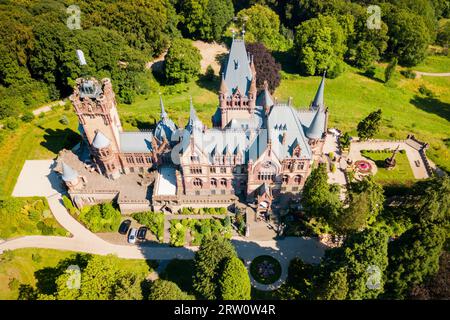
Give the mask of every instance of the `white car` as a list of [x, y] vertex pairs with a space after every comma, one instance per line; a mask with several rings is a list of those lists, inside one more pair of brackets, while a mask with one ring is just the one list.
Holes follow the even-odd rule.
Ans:
[[135, 228], [131, 228], [129, 233], [128, 236], [128, 243], [132, 244], [136, 243], [136, 239], [138, 230]]

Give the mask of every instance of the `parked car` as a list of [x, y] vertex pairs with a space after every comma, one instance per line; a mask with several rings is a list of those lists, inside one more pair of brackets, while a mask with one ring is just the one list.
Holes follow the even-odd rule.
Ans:
[[137, 231], [138, 231], [137, 229], [133, 228], [131, 228], [129, 233], [128, 236], [128, 243], [133, 244], [136, 242]]
[[121, 224], [119, 228], [119, 233], [124, 235], [127, 234], [128, 231], [131, 224], [131, 220], [127, 219], [128, 220], [124, 220]]
[[148, 229], [147, 227], [143, 226], [144, 227], [140, 227], [137, 233], [137, 238], [140, 240], [145, 240], [147, 231]]

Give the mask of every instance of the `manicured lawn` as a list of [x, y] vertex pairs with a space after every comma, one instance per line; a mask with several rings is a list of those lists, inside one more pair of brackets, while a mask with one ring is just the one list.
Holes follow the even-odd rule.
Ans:
[[395, 157], [396, 163], [396, 167], [391, 170], [384, 168], [384, 160], [392, 155], [392, 152], [384, 152], [362, 151], [362, 155], [367, 158], [375, 162], [377, 166], [378, 170], [374, 177], [375, 180], [383, 185], [387, 185], [408, 184], [412, 183], [415, 179], [406, 154], [397, 153]]
[[[36, 286], [37, 280], [35, 276], [37, 271], [47, 268], [55, 268], [61, 260], [69, 258], [73, 256], [73, 252], [48, 249], [38, 249], [30, 248], [28, 249], [18, 249], [6, 254], [0, 255], [0, 300], [7, 300], [17, 299], [18, 295], [18, 288], [10, 289], [8, 283], [14, 278], [18, 280], [20, 284], [24, 284]], [[119, 259], [120, 267], [124, 270], [133, 270], [133, 272], [140, 272], [146, 275], [153, 272], [154, 262], [142, 260], [124, 259]], [[40, 255], [40, 261], [35, 257]], [[35, 259], [31, 258], [34, 253]]]
[[49, 208], [47, 200], [45, 198], [37, 197], [31, 197], [29, 198], [12, 198], [0, 199], [0, 239], [6, 239], [26, 235], [49, 235], [70, 236], [69, 232], [62, 228], [53, 216]]
[[[62, 148], [70, 148], [74, 146], [79, 138], [77, 130], [78, 124], [77, 118], [71, 109], [66, 111], [61, 108], [57, 109], [46, 114], [43, 119], [37, 119], [30, 123], [26, 124], [22, 123], [20, 127], [6, 138], [0, 145], [0, 182], [0, 196], [10, 195], [14, 187], [25, 160], [32, 159], [48, 159], [55, 158]], [[64, 125], [59, 122], [62, 115], [66, 115], [69, 120], [69, 125]]]
[[441, 73], [445, 73], [450, 72], [450, 61], [449, 57], [445, 56], [429, 56], [420, 64], [412, 68], [414, 70], [425, 72]]

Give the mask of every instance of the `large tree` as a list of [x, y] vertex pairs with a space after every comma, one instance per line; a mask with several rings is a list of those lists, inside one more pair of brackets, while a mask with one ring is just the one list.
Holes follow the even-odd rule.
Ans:
[[222, 300], [250, 300], [251, 288], [250, 280], [247, 269], [243, 263], [240, 259], [236, 257], [232, 257], [226, 261], [223, 272], [219, 280], [219, 284], [221, 296]]
[[404, 9], [400, 9], [390, 6], [383, 6], [383, 12], [386, 12], [385, 19], [388, 26], [388, 33], [389, 37], [387, 54], [391, 57], [398, 57], [399, 63], [406, 66], [414, 66], [424, 60], [428, 46], [431, 42], [430, 33], [421, 16]]
[[305, 211], [309, 217], [322, 217], [328, 222], [332, 221], [339, 211], [341, 207], [341, 203], [339, 199], [339, 193], [334, 190], [328, 183], [328, 178], [326, 166], [323, 162], [318, 167], [313, 169], [310, 175], [307, 179], [302, 193], [302, 204]]
[[256, 72], [256, 76], [257, 82], [256, 84], [258, 89], [262, 89], [264, 86], [264, 82], [267, 81], [269, 88], [270, 92], [274, 92], [279, 85], [281, 80], [280, 70], [281, 72], [281, 65], [277, 63], [272, 55], [262, 43], [247, 43], [246, 46], [248, 52], [253, 56]]
[[241, 10], [237, 15], [239, 26], [245, 25], [246, 34], [245, 35], [248, 42], [261, 42], [268, 48], [275, 50], [281, 49], [284, 40], [280, 33], [280, 25], [279, 16], [269, 8], [260, 4], [256, 4], [249, 8]]
[[159, 279], [154, 281], [151, 287], [150, 292], [148, 299], [151, 300], [193, 300], [193, 297], [184, 292], [180, 289], [176, 283], [165, 280]]
[[347, 39], [347, 35], [335, 16], [325, 16], [319, 15], [318, 18], [314, 18], [304, 22], [296, 27], [295, 46], [295, 52], [298, 58], [298, 63], [302, 71], [308, 75], [318, 75], [328, 70], [330, 74], [339, 74], [338, 70], [342, 65], [343, 56], [347, 49], [346, 43]]
[[217, 299], [220, 295], [219, 285], [218, 283], [224, 269], [226, 261], [229, 259], [237, 256], [235, 249], [229, 240], [217, 235], [212, 236], [206, 236], [202, 241], [200, 248], [196, 253], [195, 258], [195, 272], [193, 284], [194, 288], [201, 297], [212, 300]]
[[231, 0], [185, 0], [181, 2], [182, 27], [186, 35], [195, 39], [212, 40], [220, 40], [227, 24], [232, 20], [234, 12], [233, 4]]
[[410, 291], [414, 286], [422, 284], [427, 278], [436, 274], [439, 269], [439, 257], [442, 251], [447, 236], [445, 227], [437, 224], [427, 223], [428, 224], [417, 225], [400, 236], [400, 238], [390, 244], [389, 251], [389, 262], [387, 290], [387, 296], [393, 298], [405, 298]]
[[201, 55], [199, 50], [193, 46], [190, 40], [182, 39], [175, 39], [172, 43], [165, 57], [165, 75], [168, 82], [171, 83], [187, 82], [197, 76], [200, 71], [200, 67]]
[[380, 108], [379, 110], [372, 112], [365, 118], [361, 120], [358, 124], [357, 128], [358, 136], [361, 140], [365, 140], [373, 138], [378, 132], [379, 130], [382, 118], [382, 112]]

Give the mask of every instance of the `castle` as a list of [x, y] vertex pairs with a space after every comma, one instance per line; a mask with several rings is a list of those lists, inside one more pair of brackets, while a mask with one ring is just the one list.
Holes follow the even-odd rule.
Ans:
[[175, 210], [182, 207], [206, 207], [229, 206], [239, 200], [255, 204], [260, 211], [269, 210], [273, 199], [280, 196], [298, 197], [315, 161], [320, 159], [327, 127], [328, 113], [324, 103], [324, 77], [309, 108], [297, 111], [292, 104], [292, 98], [286, 104], [273, 100], [266, 83], [259, 93], [256, 84], [257, 75], [252, 57], [247, 53], [243, 39], [233, 39], [227, 62], [222, 68], [220, 88], [218, 93], [219, 105], [212, 118], [212, 127], [208, 128], [198, 117], [191, 99], [189, 119], [185, 128], [178, 128], [165, 111], [162, 97], [160, 101], [160, 119], [153, 131], [127, 132], [123, 130], [116, 106], [115, 96], [109, 79], [104, 79], [100, 82], [92, 78], [78, 79], [70, 100], [79, 119], [79, 130], [84, 140], [76, 150], [65, 150], [60, 153], [56, 170], [60, 172], [72, 199], [77, 206], [115, 199], [123, 212], [143, 210]]

